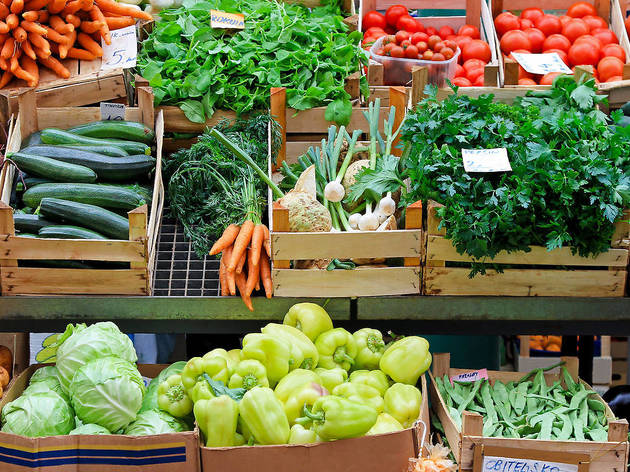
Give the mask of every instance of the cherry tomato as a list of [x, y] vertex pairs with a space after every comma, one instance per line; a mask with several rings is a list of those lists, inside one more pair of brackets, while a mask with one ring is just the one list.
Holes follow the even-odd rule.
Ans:
[[438, 33], [439, 35], [442, 39], [446, 39], [448, 37], [447, 36], [455, 34], [455, 32], [452, 27], [448, 26], [445, 25], [440, 28]]
[[572, 17], [571, 17], [567, 15], [563, 15], [559, 17], [560, 22], [563, 27], [567, 22], [571, 21]]
[[411, 36], [409, 32], [402, 30], [404, 31], [398, 31], [395, 36], [395, 39], [398, 44], [402, 43], [404, 41], [409, 40]]
[[373, 27], [378, 27], [384, 29], [387, 25], [386, 21], [385, 16], [377, 11], [369, 11], [363, 16], [362, 23], [362, 27], [365, 32]]
[[399, 43], [399, 45], [405, 49], [410, 46], [412, 45], [410, 41], [409, 40], [405, 40]]
[[400, 58], [404, 57], [404, 51], [402, 47], [398, 46], [395, 46], [391, 49], [390, 53], [391, 57], [395, 57]]
[[486, 63], [490, 62], [491, 58], [491, 51], [489, 46], [486, 42], [481, 40], [475, 39], [470, 42], [463, 47], [462, 52], [462, 60], [466, 61], [473, 58], [480, 59]]
[[626, 56], [625, 52], [621, 46], [617, 44], [607, 44], [601, 48], [602, 56], [606, 57], [610, 57], [610, 56], [618, 58], [625, 63], [626, 61]]
[[596, 66], [599, 61], [600, 55], [599, 49], [593, 47], [593, 44], [588, 41], [578, 41], [577, 43], [572, 45], [568, 52], [569, 63], [573, 66], [578, 65], [589, 65]]
[[559, 49], [567, 52], [571, 46], [571, 42], [564, 36], [560, 34], [554, 34], [547, 37], [543, 43], [543, 50], [554, 49]]
[[623, 80], [623, 77], [621, 76], [612, 76], [614, 77], [610, 77], [606, 82], [614, 82]]
[[503, 12], [496, 17], [494, 21], [497, 34], [500, 38], [507, 32], [511, 30], [517, 30], [520, 26], [519, 22], [519, 18], [510, 12]]
[[567, 66], [569, 65], [568, 56], [567, 52], [561, 49], [549, 49], [542, 51], [545, 53], [555, 53], [559, 55], [562, 60]]
[[581, 18], [588, 15], [595, 16], [597, 15], [597, 11], [595, 7], [591, 4], [585, 1], [581, 1], [575, 3], [571, 5], [567, 11], [567, 15], [574, 18]]
[[539, 18], [543, 16], [544, 14], [543, 10], [539, 8], [535, 8], [533, 7], [531, 8], [526, 8], [521, 12], [520, 17], [522, 19], [528, 19], [534, 22]]
[[428, 44], [429, 48], [434, 49], [436, 44], [440, 43], [442, 41], [440, 36], [436, 35], [431, 35], [428, 40]]
[[416, 32], [417, 24], [414, 18], [409, 15], [403, 15], [397, 20], [396, 27], [399, 31], [402, 30], [412, 33]]
[[550, 72], [552, 73], [545, 74], [540, 80], [540, 85], [552, 85], [554, 80], [557, 76], [562, 75], [562, 73], [558, 72]]
[[500, 43], [500, 47], [503, 52], [507, 54], [517, 49], [524, 49], [530, 51], [532, 46], [528, 36], [525, 32], [518, 30], [512, 30], [514, 31], [509, 31], [501, 38]]
[[396, 26], [398, 20], [401, 16], [408, 15], [408, 11], [406, 7], [402, 5], [393, 5], [386, 10], [385, 17], [387, 24], [394, 27]]
[[414, 45], [408, 45], [404, 50], [404, 56], [407, 58], [413, 59], [417, 59], [418, 57], [418, 52], [419, 54], [418, 48]]
[[602, 58], [597, 66], [598, 75], [602, 81], [607, 81], [610, 77], [619, 76], [623, 76], [623, 68], [624, 64], [619, 58], [610, 56]]
[[470, 87], [473, 85], [472, 84], [468, 78], [459, 76], [457, 77], [456, 77], [451, 81], [452, 85], [460, 87]]
[[445, 48], [446, 46], [454, 51], [457, 49], [458, 45], [454, 40], [448, 40], [444, 41]]
[[415, 18], [416, 24], [416, 32], [425, 32], [425, 28], [424, 25], [419, 19]]
[[607, 28], [597, 29], [592, 31], [591, 33], [595, 38], [599, 39], [603, 46], [610, 44], [618, 44], [619, 42], [617, 37], [614, 32], [613, 32]]
[[386, 44], [383, 49], [385, 53], [385, 54], [389, 55], [390, 54], [392, 49], [398, 46], [393, 42], [389, 42], [391, 43]]
[[534, 27], [534, 23], [532, 20], [528, 19], [519, 19], [519, 29], [524, 30], [528, 28], [532, 28]]
[[543, 48], [543, 44], [546, 38], [544, 34], [539, 30], [535, 28], [529, 28], [523, 31], [528, 37], [530, 41], [531, 45], [531, 53], [540, 53]]
[[434, 53], [431, 59], [433, 61], [445, 61], [446, 59], [444, 55], [438, 52], [439, 53]]
[[535, 27], [542, 31], [546, 35], [544, 36], [549, 36], [553, 34], [557, 34], [561, 33], [562, 29], [562, 24], [559, 18], [554, 15], [546, 14], [535, 21]]
[[425, 32], [430, 36], [437, 35], [438, 35], [438, 30], [434, 27], [430, 26], [432, 27], [427, 27]]
[[424, 60], [431, 60], [434, 54], [434, 52], [430, 49], [428, 49], [423, 53], [422, 58]]
[[591, 31], [596, 29], [603, 28], [608, 28], [608, 24], [607, 23], [604, 19], [599, 16], [596, 16], [588, 15], [581, 18], [585, 21], [589, 27]]
[[589, 34], [590, 29], [587, 23], [583, 20], [579, 18], [575, 18], [564, 25], [562, 30], [562, 34], [573, 43], [575, 40], [581, 36]]
[[378, 38], [376, 38], [372, 36], [366, 36], [362, 41], [362, 46], [364, 49], [368, 49], [371, 48], [371, 47], [376, 40]]
[[385, 55], [384, 48], [381, 48], [376, 51], [376, 54], [380, 56], [384, 56]]
[[474, 82], [479, 76], [483, 76], [484, 74], [484, 68], [482, 67], [478, 67], [476, 68], [470, 69], [467, 73], [467, 78], [472, 82]]
[[459, 36], [468, 36], [472, 38], [473, 39], [479, 39], [480, 37], [480, 33], [479, 29], [475, 26], [467, 24], [459, 28], [459, 29], [457, 33]]
[[396, 38], [395, 35], [388, 35], [384, 38], [383, 43], [385, 45], [389, 43], [394, 43], [396, 42]]
[[428, 42], [429, 37], [426, 33], [422, 32], [416, 32], [411, 36], [411, 40], [412, 44], [416, 44], [420, 42]]
[[466, 73], [465, 69], [459, 64], [456, 64], [455, 75], [454, 77], [465, 77]]
[[428, 48], [428, 44], [426, 42], [422, 41], [419, 42], [415, 44], [415, 45], [419, 52], [419, 54], [423, 54]]
[[436, 43], [433, 48], [434, 52], [440, 52], [445, 46], [444, 42], [440, 41], [441, 42]]
[[518, 80], [518, 85], [526, 86], [533, 85], [537, 85], [536, 81], [530, 78], [523, 78]]
[[470, 59], [466, 61], [465, 61], [463, 65], [463, 68], [466, 73], [466, 74], [471, 70], [477, 68], [482, 68], [487, 64], [483, 61], [479, 59]]
[[444, 47], [440, 52], [445, 58], [447, 60], [449, 60], [453, 58], [455, 53], [456, 52], [452, 49], [448, 47]]

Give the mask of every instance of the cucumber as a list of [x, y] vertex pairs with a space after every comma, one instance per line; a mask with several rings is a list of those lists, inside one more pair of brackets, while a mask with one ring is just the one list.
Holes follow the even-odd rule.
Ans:
[[51, 146], [31, 146], [20, 152], [34, 154], [42, 154], [47, 157], [51, 157], [64, 162], [85, 166], [95, 171], [99, 179], [110, 181], [124, 181], [133, 180], [138, 177], [145, 177], [155, 168], [155, 159], [149, 156], [144, 155], [140, 155], [120, 157], [114, 157], [76, 149], [66, 148]]
[[40, 204], [40, 211], [41, 215], [49, 219], [66, 223], [81, 225], [81, 226], [101, 233], [115, 239], [128, 240], [129, 236], [129, 223], [128, 219], [110, 211], [97, 206], [53, 198], [43, 198]]
[[630, 116], [630, 101], [628, 102], [626, 102], [621, 108], [625, 116]]
[[62, 182], [81, 182], [88, 183], [96, 181], [97, 175], [95, 171], [85, 166], [69, 163], [47, 157], [26, 154], [19, 152], [6, 155], [9, 159], [14, 162], [21, 170], [40, 177]]
[[15, 229], [21, 233], [33, 233], [37, 234], [41, 228], [55, 224], [37, 215], [22, 213], [14, 213], [13, 216]]
[[42, 143], [41, 138], [41, 133], [40, 131], [36, 131], [23, 140], [22, 145], [24, 147], [37, 144], [41, 144]]
[[46, 226], [39, 231], [39, 237], [44, 238], [74, 239], [99, 239], [103, 240], [108, 238], [94, 231], [82, 227], [66, 225], [53, 225], [51, 226]]
[[78, 144], [69, 144], [64, 146], [60, 145], [50, 145], [56, 147], [62, 147], [87, 151], [110, 156], [119, 157], [123, 157], [129, 155], [126, 151], [118, 147], [106, 145], [100, 145]]
[[80, 144], [103, 145], [110, 145], [121, 148], [130, 154], [143, 154], [150, 155], [150, 147], [143, 143], [133, 141], [129, 141], [109, 139], [94, 138], [71, 133], [60, 129], [52, 128], [48, 128], [41, 131], [41, 139], [46, 144], [60, 145], [67, 144]]
[[155, 138], [154, 132], [143, 124], [138, 122], [111, 120], [106, 120], [89, 123], [68, 129], [72, 133], [95, 138], [109, 138], [129, 140], [151, 144]]
[[41, 184], [29, 189], [23, 194], [22, 199], [25, 205], [32, 207], [37, 207], [43, 198], [49, 197], [94, 205], [106, 208], [131, 210], [145, 204], [145, 200], [139, 193], [129, 189], [118, 186], [93, 184], [59, 183], [51, 183], [47, 184]]

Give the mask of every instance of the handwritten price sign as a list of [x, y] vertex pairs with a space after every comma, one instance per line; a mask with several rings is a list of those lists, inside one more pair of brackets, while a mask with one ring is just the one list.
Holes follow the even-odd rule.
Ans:
[[541, 460], [521, 459], [516, 459], [501, 457], [485, 456], [483, 460], [482, 472], [578, 472], [578, 465], [561, 463]]
[[571, 69], [565, 64], [557, 53], [530, 54], [518, 53], [512, 53], [515, 60], [529, 73], [542, 75], [553, 72], [557, 72], [569, 74], [573, 73]]
[[494, 148], [492, 149], [462, 149], [462, 156], [465, 172], [503, 172], [512, 170], [508, 157], [506, 148]]
[[101, 39], [103, 51], [101, 70], [119, 68], [131, 68], [136, 66], [137, 54], [137, 38], [135, 25], [117, 30], [111, 31], [111, 45], [105, 44], [104, 40]]

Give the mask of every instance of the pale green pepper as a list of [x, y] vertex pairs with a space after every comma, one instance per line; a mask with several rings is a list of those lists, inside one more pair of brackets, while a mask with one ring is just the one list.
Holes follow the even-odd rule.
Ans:
[[275, 395], [283, 404], [293, 392], [297, 391], [307, 384], [312, 382], [317, 383], [321, 383], [318, 375], [313, 371], [302, 369], [297, 369], [284, 376], [276, 386], [274, 391]]
[[228, 357], [232, 360], [232, 363], [236, 365], [242, 360], [241, 349], [232, 349], [228, 351], [227, 352]]
[[328, 369], [339, 367], [347, 371], [353, 366], [355, 357], [357, 353], [356, 343], [351, 333], [342, 328], [336, 328], [319, 335], [315, 343], [320, 355], [318, 366]]
[[364, 384], [356, 384], [347, 382], [336, 386], [332, 393], [334, 395], [342, 397], [352, 401], [370, 406], [379, 413], [383, 412], [384, 408], [384, 400], [377, 389]]
[[419, 377], [428, 370], [431, 364], [432, 357], [429, 351], [429, 344], [427, 340], [421, 337], [415, 336], [408, 336], [395, 342], [387, 348], [380, 361], [379, 365], [381, 370], [396, 382], [414, 385], [417, 383]]
[[360, 384], [365, 384], [377, 389], [382, 397], [390, 385], [390, 383], [385, 373], [379, 370], [374, 370], [370, 371], [366, 370], [359, 370], [351, 372], [348, 382]]
[[333, 324], [331, 319], [327, 312], [320, 306], [316, 304], [307, 302], [305, 303], [299, 303], [292, 306], [284, 317], [283, 324], [295, 327], [301, 331], [314, 343], [320, 334], [333, 329]]
[[202, 357], [208, 359], [214, 357], [220, 357], [226, 360], [228, 371], [228, 378], [231, 377], [238, 362], [235, 363], [232, 356], [230, 356], [226, 350], [221, 348], [217, 348], [207, 353]]
[[238, 363], [233, 374], [230, 379], [229, 384], [229, 388], [244, 388], [248, 390], [257, 386], [269, 387], [269, 383], [264, 365], [257, 360], [253, 359], [247, 359]]
[[392, 416], [402, 424], [404, 428], [410, 428], [419, 417], [422, 401], [422, 394], [417, 388], [411, 385], [400, 383], [396, 383], [387, 390], [384, 398], [385, 404], [384, 411]]
[[354, 368], [371, 370], [378, 369], [380, 360], [385, 350], [385, 343], [381, 332], [378, 329], [364, 328], [357, 331], [353, 334], [357, 347], [357, 354], [355, 360]]
[[338, 367], [331, 369], [326, 369], [319, 367], [315, 369], [315, 372], [318, 376], [320, 380], [321, 385], [325, 388], [331, 393], [337, 385], [344, 383], [348, 378], [348, 372], [343, 369]]
[[246, 392], [241, 401], [239, 406], [240, 414], [244, 423], [251, 433], [256, 443], [261, 445], [284, 444], [288, 442], [290, 430], [288, 421], [281, 402], [276, 397], [271, 389], [266, 387], [257, 387]]
[[207, 383], [204, 377], [204, 373], [214, 380], [217, 380], [227, 384], [229, 377], [227, 362], [223, 357], [195, 357], [189, 360], [186, 364], [181, 374], [182, 383], [188, 394], [192, 397], [192, 390], [198, 382]]
[[201, 400], [208, 400], [216, 397], [215, 396], [213, 390], [207, 381], [202, 380], [196, 383], [189, 395], [194, 404]]
[[306, 444], [320, 442], [319, 438], [315, 432], [299, 424], [296, 424], [291, 427], [290, 432], [288, 444]]
[[304, 425], [312, 424], [312, 428], [318, 436], [327, 441], [362, 436], [375, 424], [378, 414], [373, 408], [333, 395], [319, 397], [311, 409], [304, 407], [304, 417], [297, 419], [298, 423]]
[[236, 432], [239, 413], [239, 408], [235, 400], [226, 395], [221, 396], [208, 400], [200, 400], [194, 404], [194, 414], [196, 422], [203, 433], [205, 440], [206, 447], [225, 447], [234, 446], [236, 441]]
[[269, 335], [258, 333], [250, 333], [245, 336], [242, 342], [243, 345], [242, 354], [243, 359], [255, 359], [262, 363], [265, 367], [270, 385], [274, 385], [289, 372], [290, 349], [287, 343], [283, 340]]
[[365, 435], [375, 435], [389, 433], [399, 431], [404, 429], [400, 422], [393, 417], [387, 413], [381, 413], [378, 417], [376, 422], [372, 428]]
[[310, 382], [291, 394], [284, 404], [284, 410], [290, 425], [294, 425], [296, 419], [302, 416], [304, 405], [311, 407], [319, 397], [324, 396], [330, 393], [319, 384], [314, 382]]
[[181, 418], [190, 414], [193, 408], [193, 403], [187, 394], [185, 389], [181, 381], [181, 375], [176, 374], [170, 376], [164, 381], [159, 384], [157, 391], [157, 400], [159, 408], [169, 413], [175, 417]]
[[261, 329], [262, 333], [267, 334], [281, 338], [291, 345], [301, 350], [302, 363], [298, 366], [294, 366], [294, 368], [313, 369], [316, 367], [319, 359], [319, 354], [313, 342], [300, 330], [292, 326], [282, 324], [270, 323]]
[[235, 433], [234, 446], [242, 446], [246, 444], [246, 443], [245, 439], [243, 435], [238, 433]]

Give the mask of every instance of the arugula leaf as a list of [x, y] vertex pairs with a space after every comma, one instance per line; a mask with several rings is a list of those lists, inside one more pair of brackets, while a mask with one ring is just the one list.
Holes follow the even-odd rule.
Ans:
[[337, 99], [328, 105], [325, 111], [325, 120], [332, 121], [340, 125], [345, 126], [349, 124], [352, 113], [352, 106], [348, 99]]
[[247, 390], [244, 388], [229, 389], [222, 381], [217, 380], [213, 380], [207, 373], [204, 373], [203, 376], [210, 386], [213, 392], [216, 397], [223, 395], [226, 395], [238, 402], [242, 399]]
[[184, 111], [185, 116], [191, 121], [197, 123], [205, 123], [205, 119], [204, 108], [201, 102], [199, 102], [192, 100], [186, 100], [180, 104], [180, 108]]

